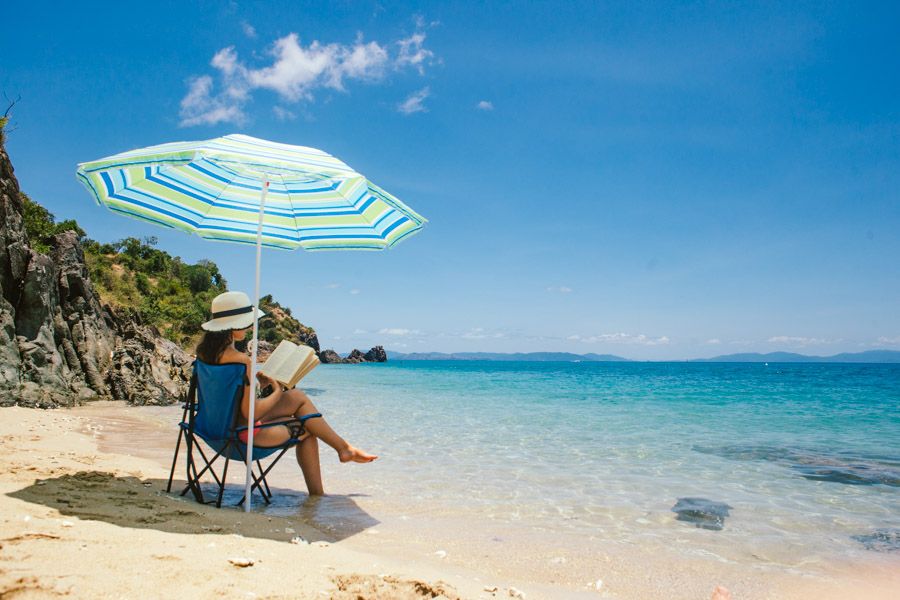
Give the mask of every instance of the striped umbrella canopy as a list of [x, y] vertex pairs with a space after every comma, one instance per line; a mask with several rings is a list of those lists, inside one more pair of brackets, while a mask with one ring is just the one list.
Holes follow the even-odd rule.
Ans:
[[[427, 221], [401, 202], [338, 159], [318, 149], [272, 142], [243, 135], [234, 134], [206, 141], [169, 143], [131, 151], [78, 165], [77, 177], [91, 192], [97, 203], [115, 212], [166, 227], [183, 230], [209, 240], [256, 244], [256, 277], [254, 307], [260, 303], [261, 248], [324, 250], [383, 250], [418, 232]], [[245, 511], [251, 508], [252, 456], [254, 429], [248, 429], [245, 493]], [[250, 364], [257, 364], [258, 321], [254, 319]], [[250, 386], [249, 423], [254, 423], [256, 386]]]
[[88, 188], [97, 202], [113, 211], [167, 227], [183, 230], [211, 240], [256, 243], [261, 190], [269, 182], [262, 220], [261, 245], [280, 249], [333, 250], [353, 249], [380, 250], [392, 246], [421, 229], [426, 220], [400, 201], [336, 158], [318, 149], [271, 142], [244, 135], [234, 134], [206, 141], [169, 143], [127, 152], [78, 165], [77, 178]]

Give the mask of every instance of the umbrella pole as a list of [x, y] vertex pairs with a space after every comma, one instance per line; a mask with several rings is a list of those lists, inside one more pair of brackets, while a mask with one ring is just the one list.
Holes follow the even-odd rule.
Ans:
[[260, 297], [261, 253], [262, 248], [261, 241], [265, 202], [270, 181], [262, 177], [259, 215], [256, 242], [256, 262], [254, 299], [253, 303], [254, 313], [251, 353], [251, 374], [248, 421], [247, 457], [245, 488], [245, 512], [250, 512], [252, 501], [251, 493], [252, 487], [252, 469], [255, 417], [256, 383], [255, 379], [257, 363], [258, 347], [258, 309]]

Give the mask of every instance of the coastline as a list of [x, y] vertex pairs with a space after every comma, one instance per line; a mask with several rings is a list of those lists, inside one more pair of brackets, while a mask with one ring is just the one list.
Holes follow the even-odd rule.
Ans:
[[[112, 402], [80, 409], [41, 410], [12, 407], [4, 409], [0, 435], [0, 595], [19, 598], [70, 597], [112, 598], [131, 597], [171, 597], [189, 591], [194, 597], [256, 598], [313, 597], [341, 598], [374, 597], [417, 598], [443, 593], [445, 597], [492, 597], [483, 591], [484, 585], [461, 572], [354, 550], [301, 520], [206, 506], [164, 492], [169, 469], [154, 459], [102, 451], [97, 439], [108, 420], [91, 415], [98, 410], [132, 427], [139, 418], [132, 407]], [[231, 559], [249, 559], [255, 564], [244, 568], [233, 565]], [[150, 448], [151, 453], [165, 454], [165, 448]], [[290, 543], [298, 535], [308, 543]]]
[[[388, 499], [369, 497], [361, 468], [331, 465], [323, 451], [327, 484], [334, 497], [325, 503], [306, 502], [304, 494], [291, 492], [277, 508], [248, 514], [232, 509], [216, 509], [163, 493], [175, 437], [174, 421], [181, 414], [177, 407], [138, 408], [115, 402], [52, 411], [7, 407], [0, 428], [0, 507], [3, 515], [0, 536], [0, 592], [18, 590], [24, 597], [166, 595], [190, 589], [199, 596], [252, 597], [380, 597], [416, 598], [443, 593], [447, 597], [479, 598], [508, 597], [510, 587], [523, 592], [527, 598], [707, 598], [717, 583], [730, 588], [736, 598], [886, 598], [900, 581], [889, 556], [882, 566], [847, 564], [818, 577], [769, 571], [763, 566], [711, 561], [691, 546], [662, 555], [652, 549], [619, 544], [614, 540], [580, 540], [539, 535], [523, 536], [521, 531], [490, 532], [516, 541], [499, 545], [490, 536], [479, 544], [461, 533], [459, 516], [422, 510], [415, 514], [391, 513]], [[273, 481], [277, 487], [299, 486], [300, 478], [288, 456]], [[227, 562], [231, 558], [251, 558], [255, 565], [240, 569]], [[358, 514], [349, 527], [340, 521], [349, 509]], [[579, 543], [593, 550], [580, 556], [570, 554]], [[297, 534], [313, 544], [290, 544]], [[234, 476], [242, 481], [242, 470], [236, 468]]]

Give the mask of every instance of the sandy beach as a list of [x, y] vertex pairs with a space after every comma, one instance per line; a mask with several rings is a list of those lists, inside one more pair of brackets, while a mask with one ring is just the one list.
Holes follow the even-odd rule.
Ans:
[[[98, 421], [90, 416], [98, 407], [89, 407], [86, 413], [9, 408], [3, 411], [0, 494], [0, 598], [84, 597], [99, 598], [171, 597], [188, 592], [194, 597], [261, 598], [350, 598], [367, 597], [422, 598], [489, 597], [484, 584], [448, 569], [396, 560], [348, 548], [304, 522], [227, 509], [220, 510], [164, 493], [168, 470], [155, 460], [100, 451], [93, 431]], [[107, 405], [104, 409], [130, 419], [127, 406]]]
[[[900, 575], [888, 560], [882, 567], [848, 568], [820, 578], [773, 575], [739, 565], [725, 565], [717, 571], [686, 555], [680, 563], [625, 548], [616, 556], [604, 551], [573, 561], [582, 581], [534, 568], [524, 547], [520, 557], [483, 554], [484, 548], [446, 545], [447, 524], [434, 520], [434, 532], [381, 532], [380, 514], [369, 514], [370, 527], [327, 527], [328, 515], [307, 504], [290, 516], [206, 506], [164, 491], [173, 433], [154, 415], [163, 410], [175, 414], [173, 407], [152, 413], [115, 402], [74, 409], [46, 411], [14, 407], [3, 410], [0, 476], [0, 598], [88, 597], [97, 598], [167, 597], [187, 592], [196, 597], [259, 598], [485, 598], [507, 597], [548, 598], [707, 598], [716, 583], [727, 583], [736, 598], [889, 598], [900, 583]], [[554, 540], [546, 540], [545, 565], [553, 562]], [[129, 447], [135, 436], [151, 442], [139, 448]], [[606, 574], [605, 580], [583, 581], [588, 574]], [[364, 493], [355, 509], [365, 513]], [[340, 499], [345, 503], [357, 503], [351, 493]], [[232, 481], [237, 489], [242, 471]]]

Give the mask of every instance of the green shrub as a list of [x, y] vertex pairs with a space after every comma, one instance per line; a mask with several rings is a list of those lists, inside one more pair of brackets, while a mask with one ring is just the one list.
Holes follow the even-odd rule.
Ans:
[[54, 215], [41, 205], [33, 201], [25, 193], [19, 193], [23, 206], [23, 220], [28, 241], [32, 248], [38, 252], [46, 254], [51, 250], [53, 237], [58, 234], [67, 231], [75, 231], [79, 239], [84, 238], [85, 234], [75, 220], [66, 220], [56, 224]]

